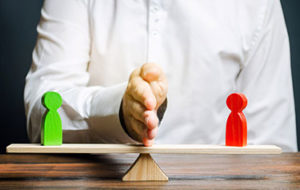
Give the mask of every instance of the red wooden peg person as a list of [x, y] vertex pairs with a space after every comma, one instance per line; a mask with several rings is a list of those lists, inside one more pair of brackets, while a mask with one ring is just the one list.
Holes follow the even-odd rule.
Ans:
[[242, 111], [247, 105], [247, 99], [245, 95], [240, 93], [234, 93], [230, 95], [229, 95], [227, 99], [226, 103], [231, 112], [227, 120], [226, 127], [226, 146], [246, 146], [247, 144], [247, 123], [246, 118]]

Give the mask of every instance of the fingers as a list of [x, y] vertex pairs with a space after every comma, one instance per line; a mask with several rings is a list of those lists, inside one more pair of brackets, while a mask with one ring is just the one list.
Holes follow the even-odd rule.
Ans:
[[145, 110], [144, 106], [142, 106], [139, 102], [135, 101], [132, 97], [128, 97], [129, 99], [130, 104], [128, 106], [127, 110], [131, 115], [133, 117], [143, 123], [148, 127], [146, 128], [152, 129], [158, 126], [158, 122], [159, 122], [156, 112], [154, 111]]
[[132, 96], [129, 96], [128, 99], [129, 104], [127, 106], [128, 108], [127, 109], [128, 111], [132, 116], [133, 117], [141, 122], [144, 122], [142, 123], [146, 124], [145, 115], [144, 116], [145, 108], [145, 107], [140, 103], [135, 100], [134, 100]]
[[153, 129], [158, 126], [159, 120], [157, 116], [156, 112], [152, 111], [146, 111], [144, 112], [145, 124], [147, 125], [148, 129]]
[[140, 74], [141, 78], [149, 83], [149, 84], [154, 95], [156, 99], [156, 109], [163, 103], [166, 97], [168, 88], [167, 80], [165, 75], [162, 69], [159, 65], [152, 63], [147, 63], [143, 65], [140, 70]]
[[128, 130], [128, 131], [134, 139], [140, 142], [144, 141], [143, 140], [143, 138], [147, 138], [147, 128], [144, 123], [143, 123], [138, 120], [137, 120], [133, 117], [129, 117], [129, 124], [126, 124], [126, 126]]
[[130, 129], [131, 134], [133, 134], [133, 138], [137, 140], [137, 141], [144, 142], [144, 139], [146, 139], [150, 140], [154, 139], [157, 133], [158, 127], [156, 127], [152, 129], [147, 128], [147, 126], [143, 123], [138, 120], [137, 120], [133, 117], [132, 116], [129, 120]]
[[129, 80], [126, 92], [123, 98], [123, 110], [126, 127], [131, 136], [136, 140], [144, 143], [145, 146], [150, 146], [153, 144], [155, 136], [157, 135], [159, 120], [156, 112], [158, 108], [164, 101], [166, 97], [168, 86], [166, 78], [162, 70], [158, 65], [151, 63], [146, 63], [142, 67], [135, 70], [132, 73]]
[[165, 99], [167, 94], [168, 86], [166, 77], [161, 68], [161, 67], [156, 64], [152, 63], [146, 63], [140, 68], [133, 71], [130, 77], [128, 86], [128, 90], [133, 97], [142, 104], [149, 110], [156, 109], [163, 103]]
[[130, 128], [134, 128], [134, 131], [141, 135], [140, 128], [141, 128], [145, 129], [145, 133], [147, 129], [149, 133], [146, 133], [145, 134], [145, 138], [146, 137], [150, 139], [154, 138], [156, 134], [156, 130], [152, 131], [154, 129], [158, 127], [159, 120], [155, 111], [146, 110], [145, 107], [135, 100], [130, 96], [126, 96], [124, 99], [123, 106], [125, 119], [128, 119], [130, 122], [126, 125], [133, 126]]
[[147, 135], [148, 139], [154, 139], [157, 134], [158, 130], [158, 127], [153, 128], [155, 129], [148, 129], [147, 131]]
[[157, 110], [160, 106], [165, 100], [167, 95], [167, 88], [168, 90], [167, 83], [164, 81], [158, 81], [160, 82], [153, 81], [155, 82], [151, 82], [150, 87], [151, 85], [151, 89], [156, 99], [156, 105], [155, 109]]
[[143, 138], [143, 143], [146, 147], [150, 147], [151, 146], [154, 144], [154, 139], [150, 139], [152, 140], [145, 138]]
[[131, 79], [128, 85], [128, 86], [127, 90], [129, 95], [130, 95], [136, 100], [146, 107], [146, 109], [151, 110], [153, 110], [156, 106], [156, 99], [149, 84], [145, 81], [143, 80], [139, 77], [136, 77]]

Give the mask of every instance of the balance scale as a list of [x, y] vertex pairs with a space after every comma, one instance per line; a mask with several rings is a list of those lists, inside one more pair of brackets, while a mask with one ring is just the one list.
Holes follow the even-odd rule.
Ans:
[[280, 147], [273, 145], [249, 145], [242, 147], [238, 147], [219, 145], [209, 145], [187, 144], [155, 144], [151, 147], [146, 147], [142, 145], [118, 144], [63, 144], [59, 146], [43, 146], [40, 144], [12, 144], [6, 147], [7, 153], [46, 153], [48, 154], [53, 153], [58, 154], [56, 153], [92, 154], [102, 154], [119, 153], [123, 154], [130, 153], [139, 153], [138, 157], [122, 178], [123, 181], [169, 181], [167, 176], [153, 159], [150, 154], [152, 153], [161, 154], [280, 154], [282, 151]]

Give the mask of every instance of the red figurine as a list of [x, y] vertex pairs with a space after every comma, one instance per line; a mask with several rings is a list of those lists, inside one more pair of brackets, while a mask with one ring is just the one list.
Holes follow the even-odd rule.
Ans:
[[247, 123], [246, 118], [242, 111], [247, 105], [247, 99], [245, 95], [240, 93], [234, 93], [230, 95], [229, 95], [227, 99], [226, 103], [229, 109], [232, 111], [227, 120], [226, 129], [226, 146], [246, 146], [247, 144]]

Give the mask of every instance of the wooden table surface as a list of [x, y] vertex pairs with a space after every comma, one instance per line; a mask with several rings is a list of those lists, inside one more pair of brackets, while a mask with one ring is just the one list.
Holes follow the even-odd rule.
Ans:
[[122, 182], [121, 178], [125, 172], [130, 166], [138, 155], [136, 154], [112, 154], [90, 155], [70, 154], [66, 155], [58, 154], [6, 154], [0, 155], [0, 189], [6, 189], [11, 188], [18, 189], [22, 188], [33, 189], [90, 189], [180, 189], [201, 189], [205, 188], [214, 189], [300, 189], [300, 153], [284, 153], [279, 155], [203, 155], [189, 154], [185, 155], [179, 154], [153, 154], [152, 156], [169, 177], [169, 182]]

